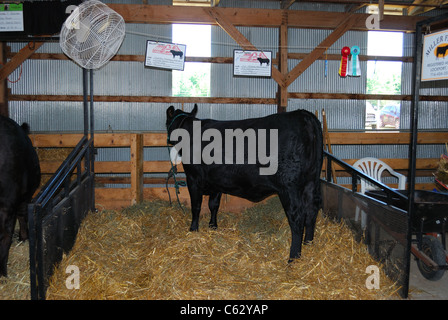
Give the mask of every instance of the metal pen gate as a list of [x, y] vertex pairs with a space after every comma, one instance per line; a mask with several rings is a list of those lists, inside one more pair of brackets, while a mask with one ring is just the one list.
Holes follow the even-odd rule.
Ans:
[[[408, 298], [409, 272], [408, 267], [410, 259], [410, 231], [407, 211], [388, 205], [389, 199], [397, 198], [407, 203], [408, 197], [380, 182], [375, 180], [325, 151], [324, 155], [326, 159], [326, 179], [321, 180], [323, 206], [325, 214], [339, 221], [342, 220], [353, 230], [355, 239], [362, 242], [366, 245], [371, 256], [377, 261], [383, 265], [385, 273], [400, 287], [399, 293], [402, 298]], [[385, 193], [386, 203], [378, 200], [357, 192], [357, 182], [363, 179], [374, 185]], [[339, 165], [342, 169], [350, 174], [352, 182], [352, 189], [347, 189], [332, 182], [332, 168], [335, 164]], [[365, 215], [365, 223], [361, 217]]]
[[90, 108], [88, 100], [88, 71], [83, 68], [84, 116], [84, 135], [74, 149], [29, 205], [28, 213], [30, 259], [30, 281], [31, 299], [45, 299], [50, 277], [56, 264], [62, 260], [63, 254], [71, 250], [75, 242], [80, 224], [89, 211], [93, 211], [95, 206], [94, 193], [94, 142], [93, 107], [93, 71], [90, 70]]

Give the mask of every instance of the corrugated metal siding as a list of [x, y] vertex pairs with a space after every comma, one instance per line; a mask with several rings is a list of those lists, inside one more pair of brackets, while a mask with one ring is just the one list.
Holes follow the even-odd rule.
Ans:
[[[230, 64], [211, 64], [211, 72], [210, 91], [212, 97], [240, 97], [263, 98], [275, 98], [277, 90], [277, 83], [271, 79], [261, 78], [233, 77], [233, 66]], [[247, 118], [259, 117], [275, 113], [278, 107], [272, 105], [245, 105], [223, 104], [216, 104], [208, 106], [200, 106], [200, 111], [198, 116], [204, 118], [213, 118], [222, 120], [229, 119], [235, 120]], [[272, 52], [272, 57], [276, 57], [278, 44], [278, 30], [275, 28], [259, 28], [237, 27], [240, 32], [258, 49]], [[211, 32], [212, 42], [212, 48], [211, 53], [212, 57], [233, 57], [234, 49], [241, 49], [230, 36], [220, 28], [216, 26], [212, 26]]]

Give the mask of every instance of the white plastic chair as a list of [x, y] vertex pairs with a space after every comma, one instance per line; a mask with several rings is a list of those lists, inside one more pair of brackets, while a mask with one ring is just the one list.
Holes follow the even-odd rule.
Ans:
[[[398, 180], [398, 189], [403, 191], [406, 187], [406, 176], [395, 171], [388, 165], [382, 161], [376, 158], [371, 157], [367, 157], [357, 160], [353, 166], [361, 171], [367, 175], [380, 182], [382, 182], [382, 175], [385, 170], [389, 172], [390, 175], [396, 177]], [[365, 193], [366, 191], [378, 189], [374, 185], [368, 182], [361, 178], [361, 188], [360, 193]]]
[[[382, 161], [376, 158], [371, 157], [367, 157], [357, 160], [353, 166], [354, 168], [358, 169], [367, 175], [380, 182], [382, 182], [382, 175], [385, 170], [389, 172], [390, 175], [396, 177], [398, 180], [398, 189], [403, 191], [406, 187], [406, 176], [403, 175], [395, 171], [388, 165]], [[364, 194], [367, 191], [374, 190], [378, 189], [374, 184], [370, 183], [363, 179], [361, 179], [361, 186], [360, 193]], [[357, 206], [355, 216], [355, 221], [359, 221], [359, 214], [361, 210], [361, 225], [362, 229], [365, 229], [366, 223], [366, 213]]]

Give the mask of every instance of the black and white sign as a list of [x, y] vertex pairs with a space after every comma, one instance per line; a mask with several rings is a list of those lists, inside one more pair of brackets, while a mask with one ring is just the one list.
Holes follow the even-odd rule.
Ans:
[[147, 44], [145, 62], [145, 66], [150, 67], [160, 68], [183, 71], [184, 69], [185, 59], [186, 45], [170, 43], [166, 43], [155, 41], [148, 40]]
[[272, 66], [271, 61], [272, 52], [266, 51], [254, 51], [234, 50], [234, 57], [233, 72], [234, 76], [266, 77], [271, 77], [272, 70], [271, 67]]
[[428, 34], [424, 36], [422, 67], [422, 75], [421, 80], [424, 81], [439, 80], [448, 79], [448, 30], [444, 30], [439, 32]]

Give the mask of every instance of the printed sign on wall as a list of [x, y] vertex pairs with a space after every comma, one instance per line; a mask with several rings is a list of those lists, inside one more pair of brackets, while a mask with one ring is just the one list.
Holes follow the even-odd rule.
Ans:
[[271, 77], [271, 58], [272, 52], [266, 51], [254, 51], [234, 50], [234, 55], [233, 72], [234, 76], [242, 76], [265, 77]]
[[173, 70], [177, 70], [184, 71], [186, 45], [170, 43], [166, 43], [155, 41], [148, 40], [147, 44], [145, 62], [145, 66], [150, 67], [160, 68]]
[[421, 80], [424, 81], [437, 80], [448, 79], [448, 30], [444, 30], [444, 31], [428, 34], [424, 36], [424, 40], [422, 58], [422, 75]]
[[5, 3], [7, 4], [0, 4], [0, 32], [11, 32], [24, 31], [23, 12], [23, 4]]

